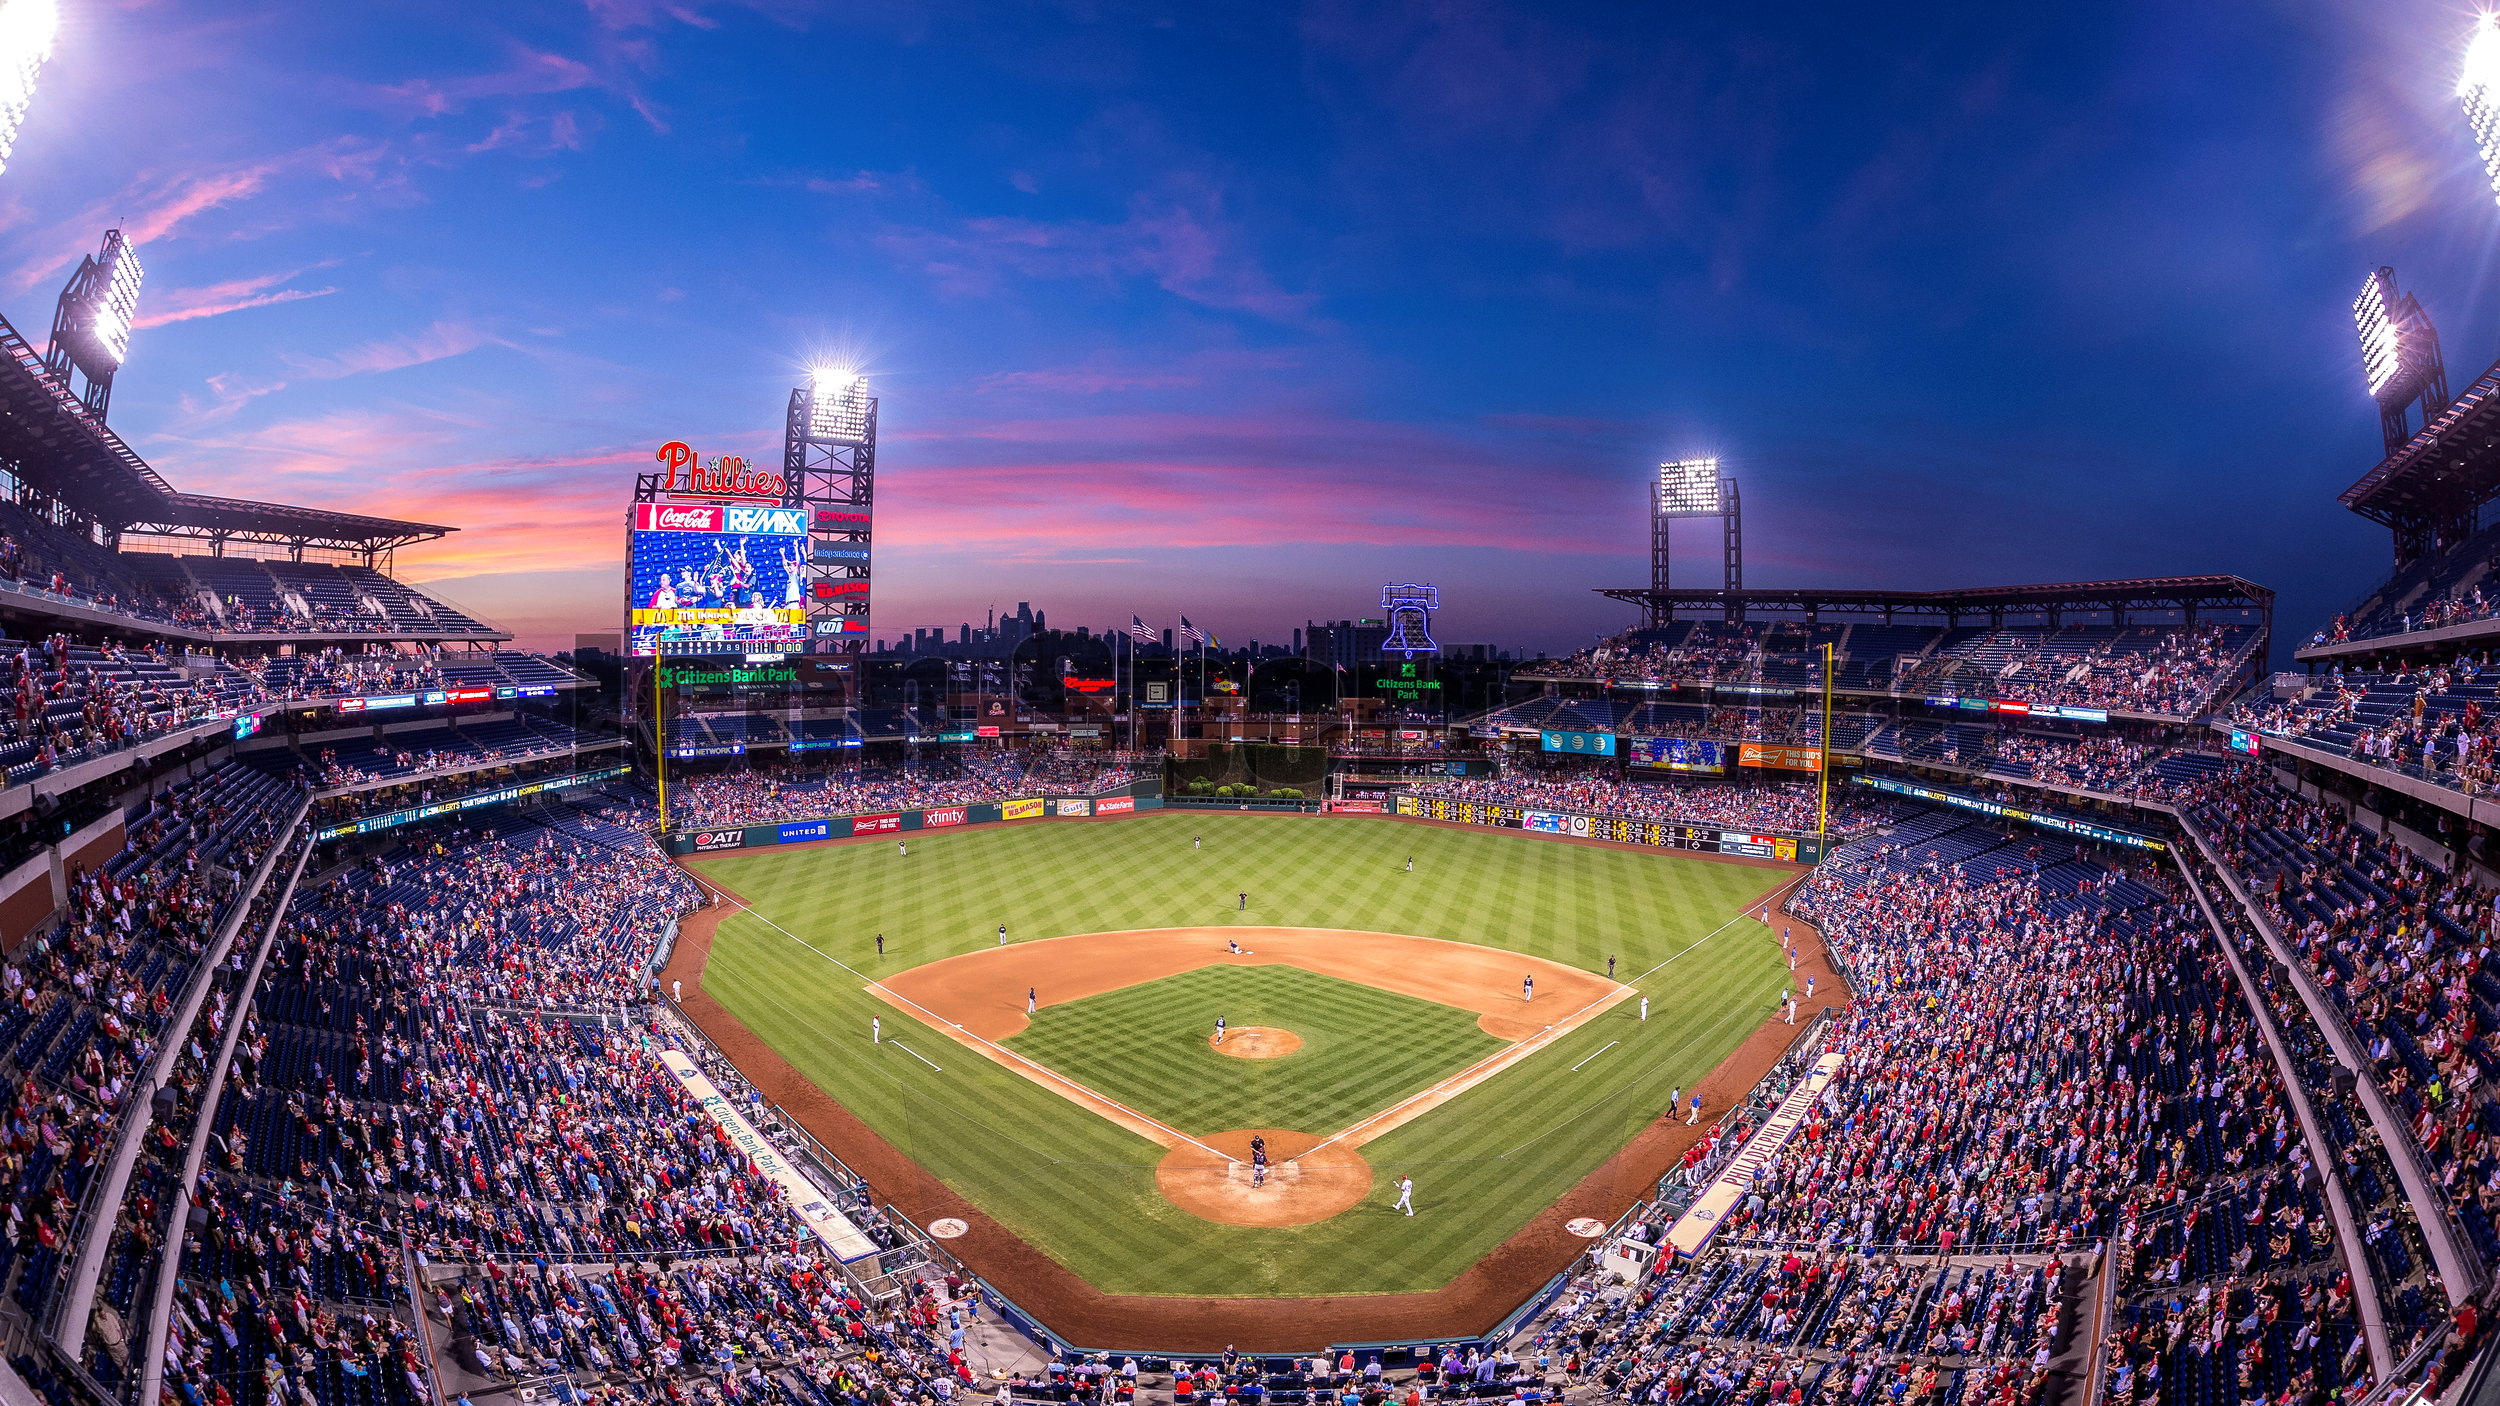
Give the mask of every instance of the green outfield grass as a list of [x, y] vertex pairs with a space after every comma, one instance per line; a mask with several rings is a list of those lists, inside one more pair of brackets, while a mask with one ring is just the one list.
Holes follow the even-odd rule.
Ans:
[[[861, 1119], [991, 1214], [1101, 1288], [1114, 1293], [1285, 1295], [1414, 1291], [1442, 1286], [1597, 1166], [1661, 1111], [1673, 1086], [1691, 1087], [1767, 1016], [1788, 975], [1777, 946], [1742, 910], [1782, 880], [1778, 872], [1679, 854], [1565, 844], [1511, 832], [1435, 827], [1381, 819], [1167, 811], [1114, 822], [1038, 824], [913, 833], [907, 858], [885, 842], [707, 857], [694, 866], [755, 905], [720, 926], [704, 987]], [[1608, 959], [1653, 1002], [1645, 1024], [1631, 1000], [1465, 1094], [1364, 1146], [1379, 1188], [1367, 1204], [1318, 1224], [1280, 1229], [1216, 1226], [1168, 1204], [1153, 1188], [1161, 1149], [916, 1023], [861, 989], [867, 980], [994, 944], [1002, 921], [1014, 940], [1147, 927], [1253, 924], [1404, 932], [1516, 950], [1603, 974]], [[1417, 1218], [1390, 1213], [1388, 1184], [1402, 1171], [1415, 1177]], [[883, 1016], [887, 1041], [870, 1044], [870, 1017]]]
[[[1176, 1129], [1201, 1136], [1237, 1129], [1270, 1128], [1332, 1134], [1502, 1049], [1507, 1042], [1483, 1032], [1474, 1013], [1295, 968], [1215, 966], [1040, 1010], [1027, 1030], [1004, 1042], [1008, 1048]], [[1300, 1049], [1279, 1059], [1246, 1060], [1223, 1054], [1207, 1042], [1219, 1012], [1234, 1029], [1262, 1025], [1289, 1029], [1304, 1041]]]

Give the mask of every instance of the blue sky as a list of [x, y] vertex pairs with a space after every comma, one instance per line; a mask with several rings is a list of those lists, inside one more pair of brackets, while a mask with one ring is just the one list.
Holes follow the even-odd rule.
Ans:
[[[1587, 592], [1645, 575], [1642, 481], [1660, 458], [1716, 452], [1743, 483], [1753, 584], [1955, 585], [2227, 570], [2283, 592], [2279, 636], [2306, 632], [2385, 573], [2386, 537], [2333, 502], [2379, 455], [2346, 309], [2365, 269], [2390, 262], [2439, 324], [2459, 387], [2500, 353], [2491, 257], [2500, 218], [2451, 91], [2471, 9], [2440, 3], [2026, 7], [1721, 7], [739, 4], [630, 0], [478, 6], [63, 0], [63, 34], [0, 186], [0, 312], [39, 334], [61, 280], [110, 222], [127, 222], [150, 272], [113, 423], [181, 487], [416, 516], [466, 529], [400, 567], [545, 646], [616, 625], [630, 475], [664, 439], [771, 460], [786, 392], [810, 362], [857, 361], [882, 397], [877, 634], [955, 622], [1030, 599], [1068, 625], [1185, 612], [1233, 641], [1375, 606], [1381, 580], [1438, 582], [1444, 638], [1563, 650], [1628, 617]], [[1712, 580], [1717, 546], [1699, 524], [1678, 550], [1681, 580]]]

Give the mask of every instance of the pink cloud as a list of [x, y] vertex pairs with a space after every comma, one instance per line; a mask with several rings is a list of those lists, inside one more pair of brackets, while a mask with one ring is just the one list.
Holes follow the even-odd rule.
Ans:
[[495, 340], [480, 329], [461, 322], [438, 322], [424, 331], [406, 336], [381, 339], [348, 349], [332, 357], [312, 359], [287, 358], [289, 365], [302, 375], [315, 379], [332, 379], [397, 370], [461, 355]]
[[1088, 280], [1107, 283], [1143, 277], [1171, 294], [1209, 307], [1242, 312], [1288, 324], [1310, 323], [1316, 298], [1280, 289], [1245, 247], [1247, 239], [1224, 218], [1220, 193], [1197, 182], [1183, 182], [1179, 195], [1139, 196], [1131, 200], [1127, 219], [1115, 224], [1083, 221], [1049, 222], [990, 216], [964, 221], [952, 232], [917, 229], [891, 229], [877, 241], [892, 257], [916, 266], [947, 292], [970, 297], [993, 294], [1006, 277]]
[[258, 307], [325, 296], [338, 291], [330, 286], [318, 289], [280, 289], [275, 286], [294, 278], [302, 269], [284, 273], [232, 280], [200, 288], [171, 290], [149, 296], [142, 305], [154, 308], [134, 321], [135, 328], [146, 329]]

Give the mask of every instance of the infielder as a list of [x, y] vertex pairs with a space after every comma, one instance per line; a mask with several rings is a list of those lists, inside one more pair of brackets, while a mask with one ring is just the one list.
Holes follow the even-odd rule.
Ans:
[[872, 1043], [881, 1043], [881, 1018], [872, 1015]]
[[1397, 1183], [1399, 1195], [1392, 1210], [1402, 1210], [1407, 1216], [1412, 1217], [1414, 1213], [1411, 1203], [1412, 1183], [1411, 1177], [1401, 1175]]
[[1213, 1044], [1220, 1045], [1225, 1037], [1226, 1029], [1226, 1018], [1220, 1015], [1216, 1020]]
[[1532, 1001], [1533, 995], [1533, 976], [1531, 975], [1523, 978], [1523, 1002]]
[[1649, 1006], [1649, 998], [1644, 994], [1640, 999], [1639, 1012], [1639, 1020], [1645, 1022], [1648, 1016]]
[[1002, 923], [998, 929], [998, 945], [1004, 945], [1007, 939], [1007, 931], [1006, 926]]
[[1035, 1013], [1037, 1002], [1037, 987], [1028, 987], [1027, 1010], [1028, 1016]]

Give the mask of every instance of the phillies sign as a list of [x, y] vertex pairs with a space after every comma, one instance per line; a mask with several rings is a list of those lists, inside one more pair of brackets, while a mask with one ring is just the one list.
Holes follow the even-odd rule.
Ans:
[[743, 456], [722, 455], [698, 462], [695, 451], [683, 441], [669, 441], [655, 450], [655, 459], [667, 469], [661, 492], [693, 496], [782, 500], [788, 497], [788, 481], [777, 471], [755, 469]]

